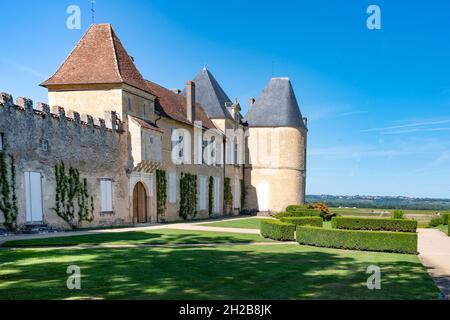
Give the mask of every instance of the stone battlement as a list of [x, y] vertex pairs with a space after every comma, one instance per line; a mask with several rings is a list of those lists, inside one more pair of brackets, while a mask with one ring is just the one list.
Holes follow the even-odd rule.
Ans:
[[[18, 97], [14, 103], [12, 95], [0, 91], [0, 110], [9, 111], [11, 116], [17, 115], [17, 112], [22, 113], [33, 118], [44, 118], [56, 120], [61, 124], [71, 123], [77, 127], [83, 127], [90, 128], [92, 132], [97, 132], [102, 134], [113, 133], [123, 133], [123, 124], [117, 116], [115, 111], [105, 112], [105, 119], [97, 118], [90, 115], [80, 114], [78, 112], [70, 110], [66, 111], [63, 107], [55, 106], [51, 107], [44, 103], [38, 103], [35, 108], [31, 99], [22, 97]], [[12, 112], [16, 110], [16, 114]]]

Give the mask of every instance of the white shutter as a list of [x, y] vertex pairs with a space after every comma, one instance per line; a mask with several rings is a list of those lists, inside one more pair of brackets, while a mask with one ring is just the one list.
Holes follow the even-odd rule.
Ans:
[[260, 211], [264, 212], [269, 210], [268, 200], [269, 194], [269, 187], [268, 183], [259, 183], [257, 187], [258, 202], [259, 210]]
[[169, 203], [173, 203], [172, 204], [177, 202], [177, 195], [176, 177], [177, 177], [175, 172], [173, 172], [169, 174]]
[[41, 174], [38, 172], [25, 172], [26, 206], [26, 222], [42, 222], [43, 220], [42, 193], [42, 187]]
[[222, 180], [218, 177], [216, 177], [215, 180], [215, 186], [214, 199], [215, 205], [214, 209], [215, 213], [219, 213], [220, 209], [220, 203], [221, 199], [220, 194], [220, 180]]
[[201, 177], [200, 178], [200, 210], [205, 210], [207, 209], [206, 205], [207, 201], [206, 196], [206, 190], [207, 178], [203, 176]]
[[112, 212], [113, 211], [112, 198], [112, 182], [110, 181], [106, 181], [107, 191], [107, 206], [108, 212]]
[[104, 212], [111, 212], [113, 211], [112, 198], [112, 181], [108, 180], [101, 180], [101, 211]]
[[203, 164], [203, 139], [201, 135], [200, 134], [197, 138], [197, 164]]

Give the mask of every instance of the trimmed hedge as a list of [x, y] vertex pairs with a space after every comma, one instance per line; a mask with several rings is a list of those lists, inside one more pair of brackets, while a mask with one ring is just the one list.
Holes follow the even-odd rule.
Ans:
[[416, 232], [418, 224], [416, 220], [394, 219], [385, 219], [363, 218], [339, 217], [335, 217], [332, 221], [332, 226], [337, 229], [356, 230], [364, 230], [383, 231], [406, 232]]
[[276, 219], [280, 219], [288, 217], [319, 217], [321, 216], [321, 212], [320, 211], [304, 209], [300, 211], [282, 212], [275, 215]]
[[293, 212], [298, 211], [309, 210], [306, 205], [291, 205], [286, 208], [286, 212]]
[[449, 222], [449, 216], [450, 214], [448, 213], [443, 213], [442, 216], [444, 224], [445, 225], [447, 225]]
[[323, 219], [320, 217], [286, 217], [279, 219], [283, 222], [292, 224], [298, 226], [308, 226], [306, 225], [317, 227], [323, 227]]
[[400, 253], [417, 254], [417, 233], [383, 232], [385, 231], [358, 231], [350, 230], [328, 229], [313, 227], [298, 226], [297, 229], [297, 240], [300, 244], [331, 248], [367, 251], [375, 251]]
[[279, 241], [295, 241], [295, 232], [296, 228], [293, 224], [281, 222], [282, 221], [267, 219], [263, 219], [260, 224], [260, 228], [261, 236], [271, 239]]

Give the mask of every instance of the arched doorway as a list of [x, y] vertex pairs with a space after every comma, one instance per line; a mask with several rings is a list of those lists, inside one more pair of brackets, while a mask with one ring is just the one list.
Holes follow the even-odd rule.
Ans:
[[147, 194], [146, 190], [144, 186], [141, 182], [138, 182], [135, 187], [134, 189], [133, 196], [133, 216], [134, 220], [138, 223], [144, 223], [148, 222], [147, 207]]

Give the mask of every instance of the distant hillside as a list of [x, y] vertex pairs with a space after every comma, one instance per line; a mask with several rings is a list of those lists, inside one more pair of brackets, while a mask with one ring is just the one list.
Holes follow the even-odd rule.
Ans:
[[450, 210], [450, 199], [437, 199], [419, 198], [397, 197], [371, 196], [343, 196], [321, 195], [306, 195], [306, 202], [325, 202], [331, 207], [347, 207], [383, 209], [397, 209], [420, 210]]

